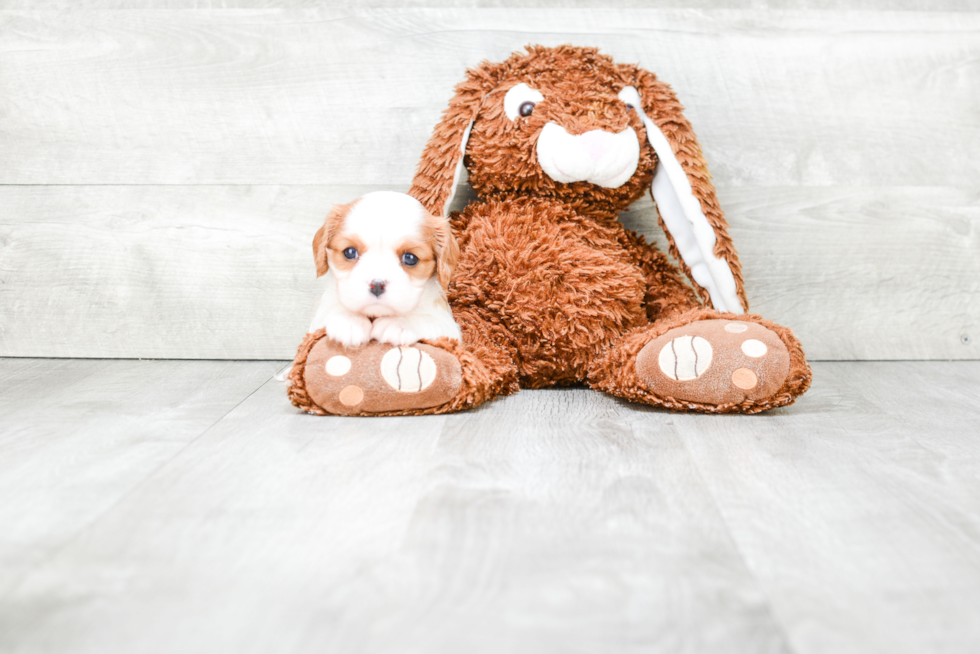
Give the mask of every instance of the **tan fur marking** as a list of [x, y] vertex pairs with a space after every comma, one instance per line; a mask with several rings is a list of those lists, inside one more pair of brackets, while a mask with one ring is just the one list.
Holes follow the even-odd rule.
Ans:
[[358, 236], [341, 233], [332, 238], [327, 246], [328, 256], [331, 267], [338, 271], [345, 272], [354, 268], [357, 263], [358, 259], [349, 260], [343, 255], [343, 251], [349, 247], [353, 247], [358, 251], [359, 255], [363, 255], [368, 249], [366, 245]]
[[347, 204], [333, 206], [329, 212], [323, 224], [315, 234], [312, 244], [318, 278], [328, 272], [330, 264], [328, 253], [331, 241], [342, 228], [347, 217], [358, 201], [356, 200]]
[[408, 266], [402, 263], [400, 264], [410, 277], [416, 280], [426, 280], [433, 276], [436, 266], [437, 255], [435, 242], [434, 238], [407, 238], [397, 245], [396, 252], [400, 262], [403, 254], [408, 253], [414, 254], [419, 260], [415, 266]]
[[432, 240], [435, 244], [435, 255], [438, 278], [441, 286], [448, 290], [449, 284], [460, 257], [460, 248], [453, 234], [452, 229], [448, 221], [428, 213], [425, 218], [425, 226], [433, 235]]

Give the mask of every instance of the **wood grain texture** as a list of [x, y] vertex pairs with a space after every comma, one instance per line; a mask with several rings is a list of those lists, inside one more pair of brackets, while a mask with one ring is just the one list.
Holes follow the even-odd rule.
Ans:
[[[414, 418], [315, 418], [289, 407], [282, 384], [269, 381], [175, 455], [141, 484], [119, 499], [111, 483], [103, 487], [113, 506], [61, 547], [33, 563], [0, 600], [0, 650], [14, 654], [109, 652], [517, 652], [890, 652], [970, 652], [980, 639], [980, 448], [980, 362], [816, 363], [813, 389], [795, 405], [758, 416], [691, 416], [629, 404], [585, 389], [526, 391], [463, 414]], [[56, 395], [74, 395], [93, 364], [126, 380], [139, 364], [146, 383], [126, 382], [139, 397], [176, 372], [177, 362], [14, 362], [0, 362], [0, 382], [36, 383]], [[88, 453], [94, 428], [118, 410], [116, 400], [87, 396], [88, 429], [62, 433], [60, 451], [48, 447], [38, 431], [22, 431], [21, 447], [54, 469], [69, 451]], [[49, 512], [29, 523], [11, 521], [4, 536], [29, 558], [35, 544], [62, 530], [63, 515]], [[215, 388], [228, 379], [229, 363], [181, 362]], [[37, 484], [7, 457], [0, 457], [0, 478], [17, 491]], [[45, 405], [51, 423], [77, 420], [79, 406]], [[72, 500], [80, 512], [105, 501], [94, 488]], [[75, 471], [102, 476], [99, 457], [78, 458]], [[41, 407], [36, 392], [21, 396], [24, 412]], [[9, 413], [1, 412], [0, 433], [8, 433]]]
[[0, 20], [0, 184], [381, 184], [407, 187], [421, 151], [463, 70], [485, 58], [500, 59], [530, 42], [595, 44], [622, 61], [638, 61], [672, 84], [687, 107], [719, 186], [848, 185], [914, 185], [975, 187], [980, 162], [973, 154], [980, 145], [980, 14], [947, 12], [591, 9], [521, 9], [471, 9], [365, 10], [306, 8], [301, 9], [2, 11]]
[[971, 652], [980, 642], [980, 482], [980, 363], [921, 364], [864, 362], [850, 365], [818, 365], [813, 389], [800, 404], [757, 421], [716, 421], [688, 415], [677, 419], [678, 430], [727, 522], [751, 570], [760, 579], [794, 652]]
[[[271, 9], [342, 8], [346, 9], [381, 8], [494, 8], [498, 7], [567, 9], [579, 7], [588, 8], [597, 6], [595, 0], [374, 0], [366, 3], [353, 0], [0, 0], [0, 9], [28, 10], [75, 9], [115, 10], [122, 9]], [[656, 0], [618, 0], [614, 4], [617, 9], [681, 8], [718, 9], [815, 10], [882, 10], [883, 0]], [[975, 11], [979, 8], [975, 0], [889, 0], [886, 7], [890, 11]]]
[[282, 366], [275, 362], [208, 362], [0, 359], [0, 514], [0, 596], [10, 591], [29, 571], [57, 553], [154, 474], [164, 464], [241, 402]]
[[[702, 11], [639, 8], [593, 9], [515, 9], [355, 9], [297, 1], [171, 2], [152, 8], [134, 0], [26, 5], [0, 1], [0, 356], [288, 358], [305, 329], [318, 290], [309, 261], [309, 239], [329, 205], [377, 188], [406, 189], [419, 154], [463, 69], [484, 58], [499, 59], [528, 42], [596, 44], [623, 61], [640, 61], [675, 86], [703, 143], [744, 264], [753, 310], [796, 329], [813, 359], [977, 358], [980, 339], [978, 208], [980, 169], [980, 11], [971, 4], [898, 3], [896, 7], [923, 11], [808, 11], [817, 4], [743, 5], [706, 0]], [[651, 206], [644, 202], [624, 218], [628, 225], [656, 236]]]
[[[292, 357], [309, 321], [322, 286], [315, 278], [310, 242], [330, 206], [378, 188], [362, 186], [198, 186], [186, 187], [114, 186], [18, 187], [0, 187], [0, 202], [14, 219], [0, 225], [0, 355], [11, 356], [279, 359]], [[742, 188], [719, 189], [742, 260], [752, 309], [795, 329], [813, 359], [969, 359], [980, 355], [980, 193], [948, 188]], [[622, 218], [627, 226], [665, 243], [648, 199]]]
[[300, 414], [286, 404], [283, 385], [273, 381], [262, 388], [78, 539], [49, 560], [0, 602], [0, 648], [9, 653], [139, 651], [148, 652], [544, 652], [649, 651], [653, 644], [667, 651], [696, 652], [731, 647], [747, 652], [789, 652], [786, 643], [734, 546], [667, 414], [650, 414], [644, 428], [633, 425], [634, 408], [586, 390], [527, 393], [466, 414], [443, 417], [379, 419], [320, 419]]
[[329, 195], [314, 187], [68, 187], [0, 187], [1, 202], [20, 218], [1, 227], [4, 268], [0, 290], [0, 333], [4, 355], [31, 356], [182, 358], [291, 358], [313, 314], [315, 277], [310, 242], [331, 204]]

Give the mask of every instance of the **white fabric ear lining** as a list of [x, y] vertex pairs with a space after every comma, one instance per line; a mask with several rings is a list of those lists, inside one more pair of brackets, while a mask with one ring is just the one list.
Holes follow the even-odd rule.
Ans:
[[715, 231], [703, 213], [699, 200], [694, 194], [689, 180], [665, 136], [656, 124], [645, 115], [638, 91], [633, 86], [626, 86], [620, 91], [618, 98], [635, 109], [645, 125], [649, 141], [659, 160], [652, 183], [651, 192], [666, 227], [695, 282], [708, 291], [713, 307], [719, 311], [740, 314], [745, 313], [737, 292], [735, 279], [727, 261], [714, 255], [714, 247], [717, 241]]
[[442, 208], [442, 218], [448, 218], [451, 203], [456, 193], [457, 188], [464, 166], [464, 162], [466, 146], [475, 120], [471, 120], [465, 130], [461, 138], [460, 149], [461, 155], [455, 169], [451, 186], [449, 190], [449, 194]]

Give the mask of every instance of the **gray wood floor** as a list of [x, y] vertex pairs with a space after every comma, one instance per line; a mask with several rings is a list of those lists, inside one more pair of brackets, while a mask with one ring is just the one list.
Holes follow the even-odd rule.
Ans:
[[0, 359], [0, 652], [701, 652], [976, 652], [980, 647], [980, 362], [816, 363], [814, 388], [795, 406], [754, 417], [682, 415], [636, 406], [582, 389], [527, 391], [475, 411], [442, 417], [378, 419], [313, 418], [289, 407], [282, 384], [272, 379], [282, 362]]

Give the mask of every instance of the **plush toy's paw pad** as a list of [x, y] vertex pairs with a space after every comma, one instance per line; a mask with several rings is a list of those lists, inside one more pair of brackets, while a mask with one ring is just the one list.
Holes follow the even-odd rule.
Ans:
[[716, 405], [742, 402], [746, 400], [762, 401], [776, 394], [789, 376], [790, 356], [786, 346], [776, 334], [759, 324], [748, 321], [714, 319], [694, 322], [672, 329], [644, 346], [636, 358], [637, 374], [650, 391], [661, 397]]
[[442, 349], [419, 343], [409, 346], [394, 346], [373, 342], [359, 348], [346, 348], [323, 337], [310, 351], [304, 371], [306, 389], [313, 401], [329, 413], [343, 415], [365, 414], [423, 409], [441, 405], [455, 397], [462, 384], [461, 366], [456, 357]]

